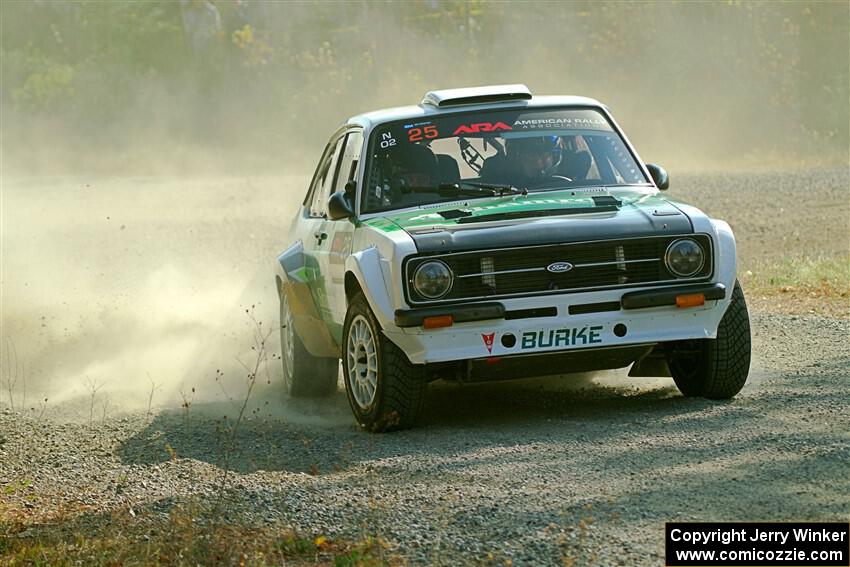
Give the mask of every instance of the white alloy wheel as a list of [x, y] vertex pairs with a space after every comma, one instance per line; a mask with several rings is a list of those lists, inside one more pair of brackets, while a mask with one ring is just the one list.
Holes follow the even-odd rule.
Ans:
[[348, 376], [351, 392], [358, 406], [364, 410], [368, 410], [374, 403], [377, 390], [378, 378], [378, 360], [375, 337], [368, 320], [363, 315], [357, 314], [351, 322], [347, 339], [346, 350]]
[[412, 427], [415, 423], [423, 405], [427, 383], [424, 365], [413, 365], [402, 350], [383, 335], [367, 301], [362, 293], [356, 293], [350, 298], [343, 329], [342, 356], [345, 387], [350, 406], [360, 426], [372, 432], [381, 432]]

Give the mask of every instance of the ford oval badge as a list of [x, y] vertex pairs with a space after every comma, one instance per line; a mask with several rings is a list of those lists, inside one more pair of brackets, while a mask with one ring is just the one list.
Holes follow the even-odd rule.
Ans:
[[573, 269], [573, 264], [566, 262], [554, 262], [556, 263], [549, 264], [546, 269], [550, 272], [555, 273], [561, 273], [569, 271]]

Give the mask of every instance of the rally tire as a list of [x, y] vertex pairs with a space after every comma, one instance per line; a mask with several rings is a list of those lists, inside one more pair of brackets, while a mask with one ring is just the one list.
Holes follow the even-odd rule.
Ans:
[[739, 283], [735, 281], [731, 301], [718, 327], [717, 338], [683, 342], [682, 346], [690, 349], [690, 354], [675, 354], [677, 350], [673, 349], [668, 357], [668, 365], [677, 386], [684, 396], [701, 397], [712, 399], [731, 399], [743, 388], [748, 376], [751, 356], [751, 338], [749, 317], [744, 295]]
[[308, 352], [294, 327], [285, 291], [281, 291], [280, 298], [280, 330], [281, 358], [285, 393], [292, 397], [299, 397], [308, 398], [329, 396], [337, 390], [339, 367], [339, 360], [335, 358], [315, 357]]
[[[402, 350], [384, 336], [364, 296], [360, 292], [350, 300], [343, 331], [342, 352], [343, 377], [348, 398], [355, 417], [361, 427], [372, 432], [383, 432], [410, 428], [416, 424], [424, 404], [427, 382], [423, 365], [412, 364]], [[368, 357], [375, 356], [374, 374], [375, 388], [364, 395], [363, 388], [358, 386], [356, 374], [364, 367], [364, 372], [370, 372]], [[358, 328], [361, 335], [367, 330], [375, 349], [367, 355], [364, 350], [358, 351], [357, 338]]]

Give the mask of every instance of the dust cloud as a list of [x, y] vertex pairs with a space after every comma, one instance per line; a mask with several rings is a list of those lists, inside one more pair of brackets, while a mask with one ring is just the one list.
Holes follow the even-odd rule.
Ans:
[[[38, 407], [47, 396], [49, 406], [72, 400], [87, 403], [94, 388], [100, 405], [108, 395], [112, 408], [145, 409], [152, 389], [156, 403], [193, 402], [242, 394], [248, 371], [257, 359], [253, 335], [271, 332], [265, 345], [270, 355], [277, 355], [277, 305], [272, 276], [272, 264], [281, 242], [286, 240], [288, 222], [296, 207], [285, 197], [288, 186], [306, 184], [302, 177], [268, 178], [164, 179], [128, 178], [7, 180], [3, 188], [3, 318], [4, 376], [19, 375], [11, 400], [18, 407], [25, 405]], [[1, 399], [10, 403], [7, 379]]]
[[[254, 336], [276, 326], [278, 317], [272, 270], [273, 259], [288, 245], [288, 228], [328, 135], [349, 115], [381, 107], [417, 103], [427, 89], [524, 81], [537, 94], [581, 94], [607, 102], [646, 160], [663, 164], [668, 170], [819, 165], [848, 163], [848, 8], [846, 3], [645, 4], [641, 3], [467, 3], [442, 1], [389, 5], [371, 1], [332, 4], [182, 1], [137, 3], [9, 2], [2, 3], [2, 84], [0, 88], [0, 203], [2, 226], [2, 403], [50, 411], [63, 406], [81, 416], [147, 408], [181, 404], [217, 409], [244, 395], [248, 370], [257, 359]], [[350, 421], [341, 392], [326, 409], [298, 414], [282, 400], [276, 359], [261, 367], [253, 408], [305, 420]], [[270, 356], [278, 355], [278, 334], [273, 329], [266, 344]]]

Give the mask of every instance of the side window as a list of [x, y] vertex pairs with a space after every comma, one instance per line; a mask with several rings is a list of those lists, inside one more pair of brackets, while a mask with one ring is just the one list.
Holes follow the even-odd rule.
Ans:
[[318, 186], [322, 184], [329, 168], [331, 156], [330, 147], [326, 146], [307, 193], [303, 202], [303, 206], [309, 209], [313, 200], [314, 195]]
[[606, 183], [642, 183], [646, 181], [634, 162], [624, 144], [617, 136], [588, 136], [587, 141], [589, 148], [594, 156], [600, 179]]
[[347, 182], [355, 178], [358, 163], [359, 163], [363, 140], [363, 136], [362, 131], [357, 130], [347, 134], [341, 156], [338, 162], [337, 167], [336, 180], [334, 186], [333, 192], [343, 191]]
[[[305, 204], [309, 210], [310, 215], [316, 217], [320, 217], [325, 215], [325, 207], [332, 183], [333, 175], [343, 141], [343, 137], [336, 141], [332, 141], [325, 153], [314, 178], [307, 201]], [[334, 149], [329, 151], [332, 145]]]

